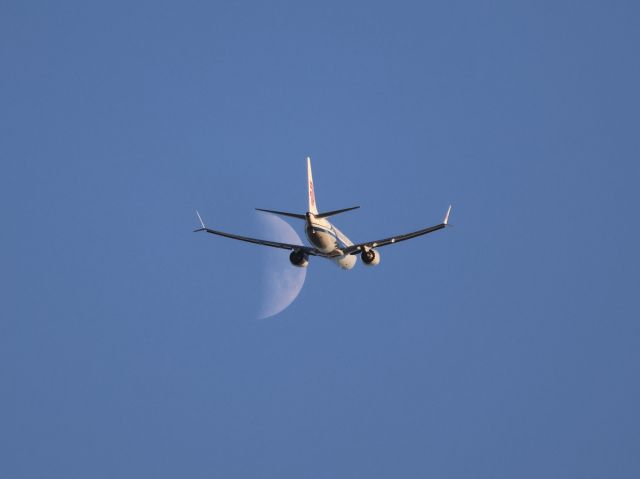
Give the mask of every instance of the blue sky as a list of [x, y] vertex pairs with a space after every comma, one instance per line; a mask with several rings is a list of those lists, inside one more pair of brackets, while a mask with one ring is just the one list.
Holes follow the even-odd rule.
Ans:
[[[257, 477], [634, 478], [640, 476], [640, 372], [637, 225], [640, 82], [638, 6], [635, 2], [235, 2], [7, 2], [0, 7], [0, 195], [3, 227], [0, 316], [0, 478]], [[255, 246], [192, 233], [197, 206], [212, 226], [244, 234], [260, 234], [253, 207], [305, 211], [305, 156], [312, 155], [317, 198], [321, 210], [363, 206], [334, 220], [355, 241], [374, 239], [438, 223], [450, 202], [455, 228], [383, 249], [381, 265], [344, 272], [324, 261], [311, 261], [303, 291], [290, 308], [271, 320], [257, 321], [265, 252]]]

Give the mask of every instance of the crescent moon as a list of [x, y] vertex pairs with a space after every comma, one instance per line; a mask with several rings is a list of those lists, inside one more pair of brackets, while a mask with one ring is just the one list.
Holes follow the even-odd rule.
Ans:
[[[306, 268], [294, 267], [289, 260], [289, 250], [274, 249], [266, 250], [265, 256], [261, 298], [258, 315], [258, 319], [265, 319], [276, 315], [288, 307], [297, 297], [301, 291], [306, 277]], [[289, 224], [277, 216], [270, 214], [259, 214], [265, 236], [274, 240], [294, 244], [303, 244], [301, 238]]]

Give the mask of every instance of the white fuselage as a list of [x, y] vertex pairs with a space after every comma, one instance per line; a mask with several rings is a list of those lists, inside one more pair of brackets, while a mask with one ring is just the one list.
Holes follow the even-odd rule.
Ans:
[[331, 259], [344, 269], [352, 269], [357, 261], [356, 255], [343, 255], [342, 250], [344, 247], [354, 245], [348, 238], [325, 218], [318, 218], [312, 213], [307, 213], [305, 223], [305, 233], [310, 243], [322, 252], [331, 255]]

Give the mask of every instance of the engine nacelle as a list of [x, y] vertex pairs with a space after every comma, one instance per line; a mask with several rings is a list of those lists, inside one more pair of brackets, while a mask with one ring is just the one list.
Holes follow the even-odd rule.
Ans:
[[370, 266], [374, 266], [380, 264], [380, 254], [377, 250], [371, 249], [366, 249], [361, 254], [361, 258], [364, 265]]
[[289, 258], [292, 265], [299, 267], [307, 267], [309, 262], [308, 259], [308, 255], [302, 250], [293, 250], [290, 254]]

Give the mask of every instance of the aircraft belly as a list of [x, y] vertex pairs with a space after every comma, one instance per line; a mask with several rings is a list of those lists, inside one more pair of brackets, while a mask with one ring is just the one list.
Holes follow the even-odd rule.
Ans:
[[355, 265], [357, 260], [355, 256], [351, 255], [342, 255], [344, 256], [339, 256], [333, 259], [334, 262], [343, 269], [348, 270], [352, 269]]
[[326, 233], [318, 231], [312, 232], [307, 231], [307, 236], [310, 242], [317, 248], [324, 253], [328, 253], [334, 251], [338, 246], [336, 241], [334, 237]]

